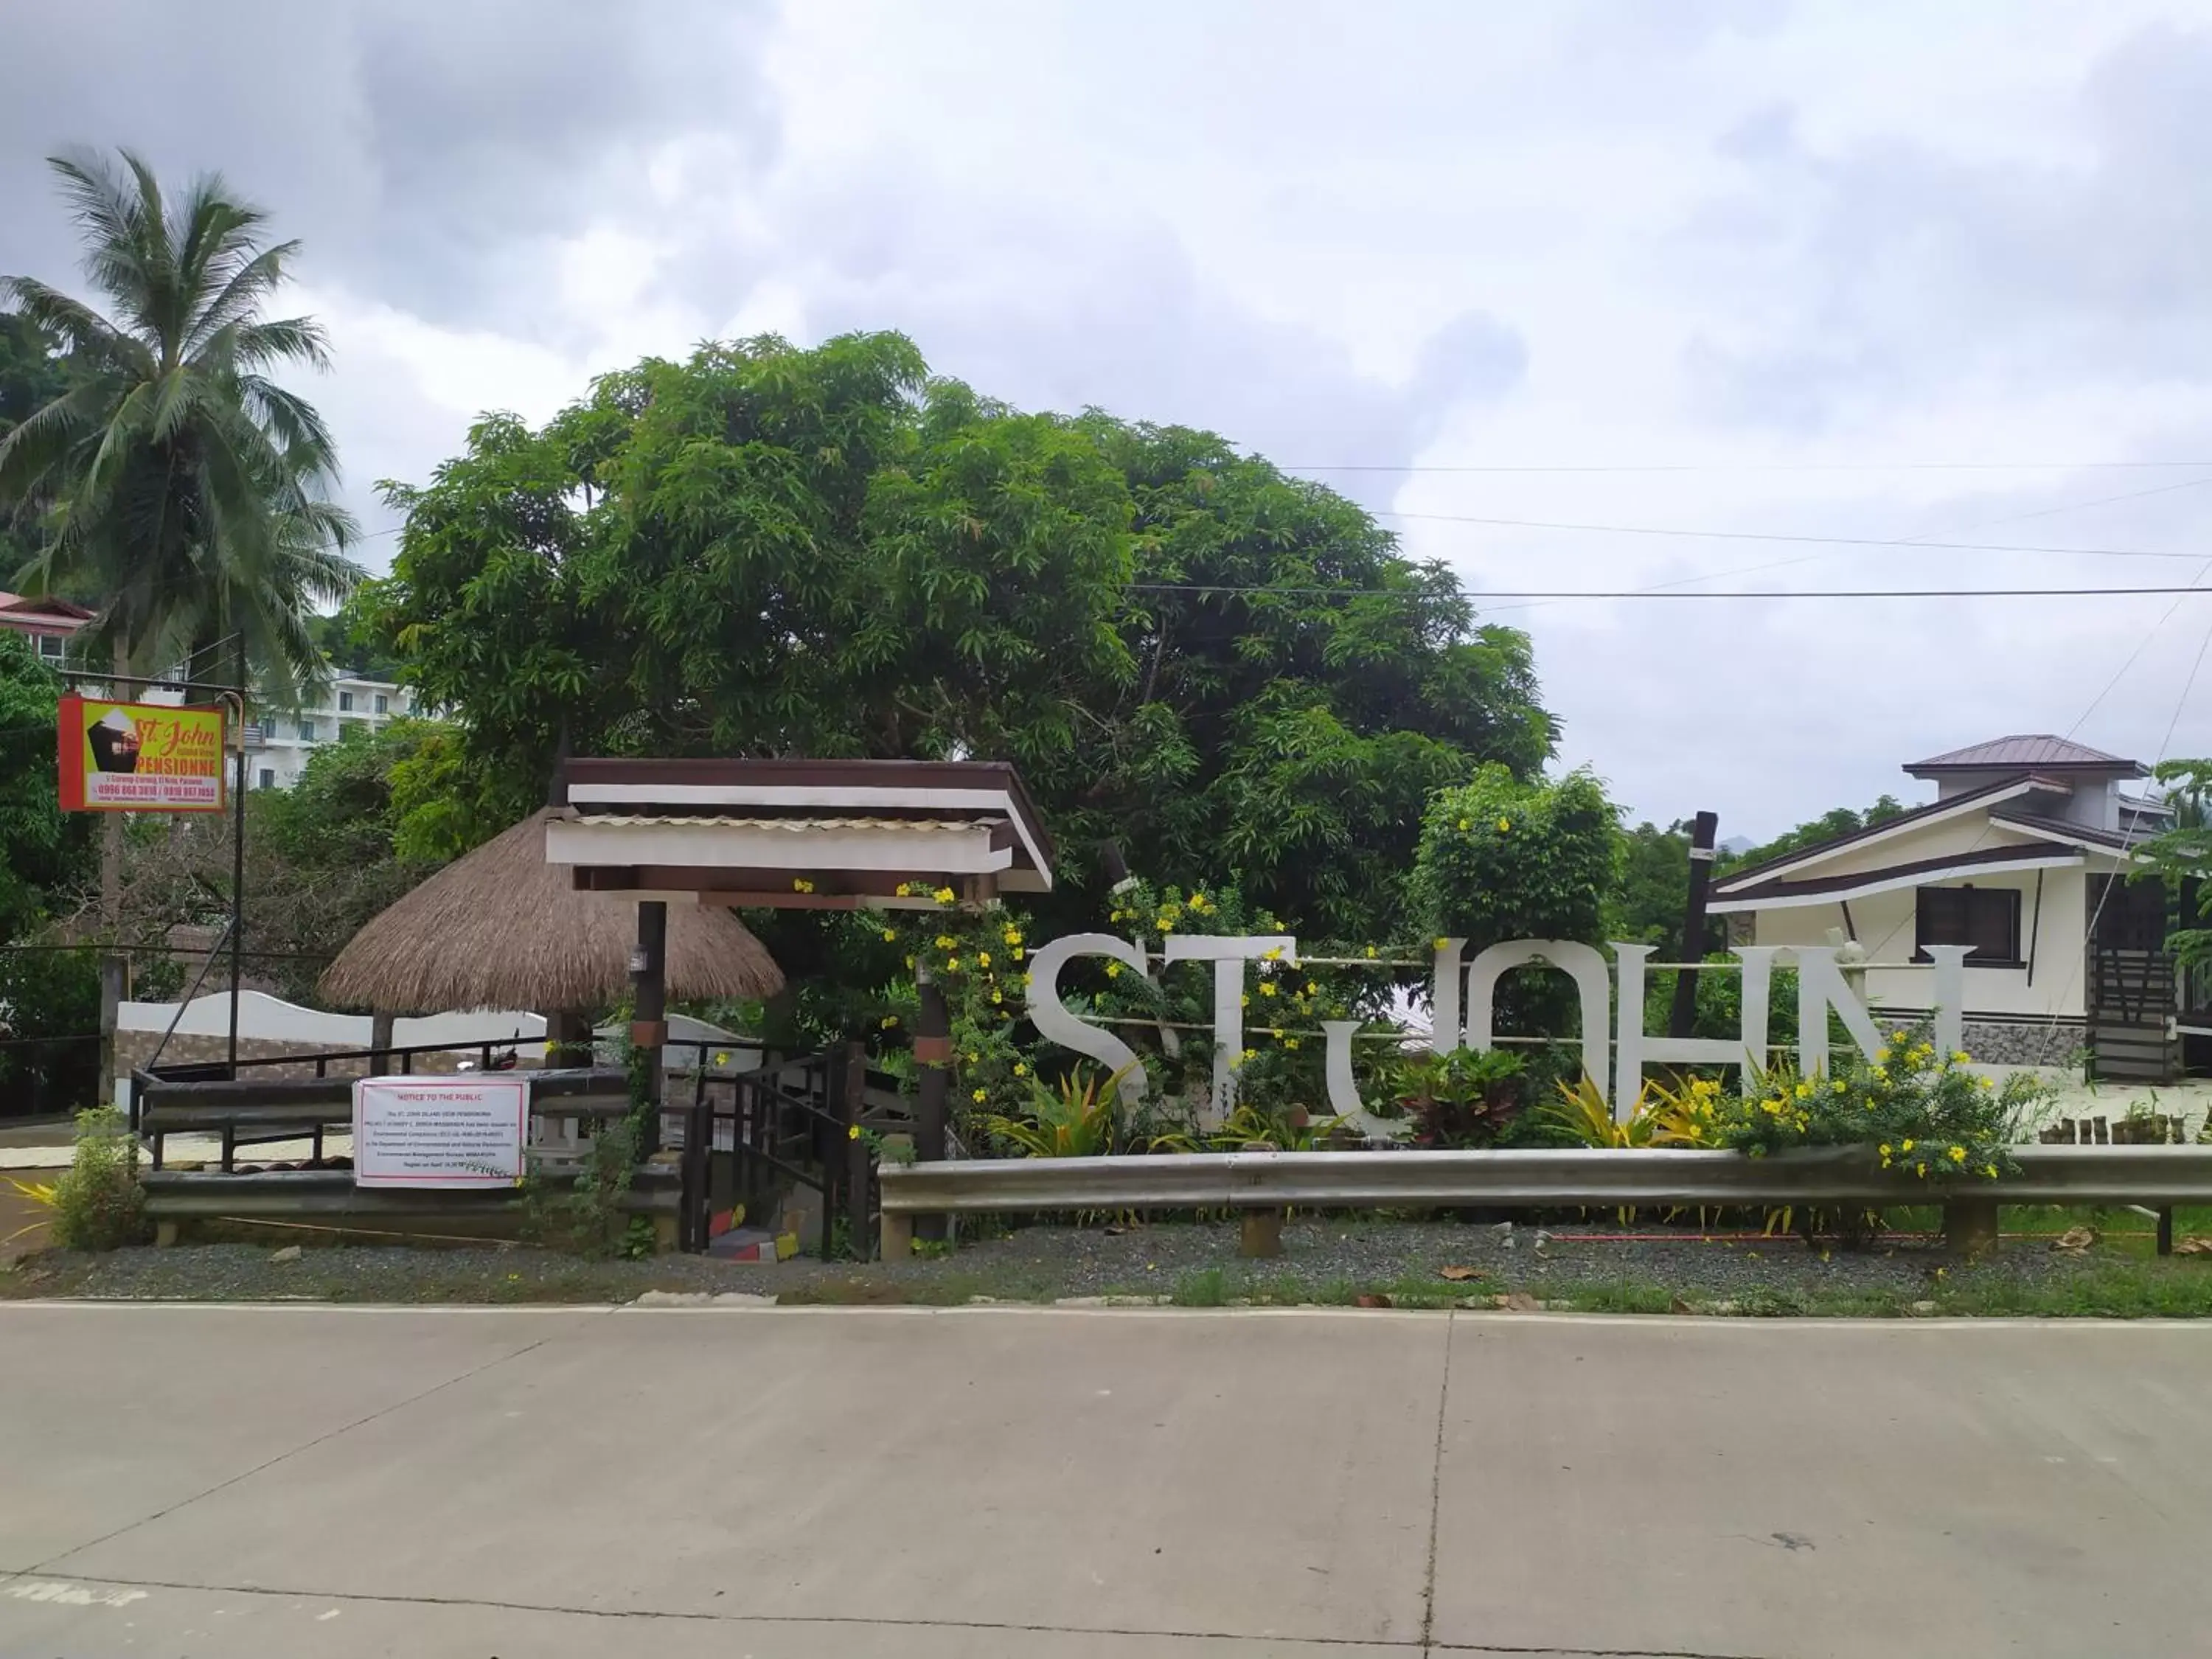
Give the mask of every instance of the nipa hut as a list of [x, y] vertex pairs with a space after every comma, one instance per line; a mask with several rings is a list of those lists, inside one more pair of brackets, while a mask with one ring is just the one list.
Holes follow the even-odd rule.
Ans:
[[[364, 926], [323, 974], [319, 985], [325, 997], [338, 1006], [366, 1006], [381, 1015], [521, 1008], [553, 1013], [598, 1009], [618, 1000], [629, 988], [631, 957], [638, 939], [635, 901], [627, 895], [575, 890], [568, 866], [546, 863], [546, 810], [535, 813], [437, 872]], [[671, 905], [666, 925], [665, 988], [671, 1000], [763, 999], [783, 988], [783, 974], [759, 941], [728, 908], [708, 905]]]

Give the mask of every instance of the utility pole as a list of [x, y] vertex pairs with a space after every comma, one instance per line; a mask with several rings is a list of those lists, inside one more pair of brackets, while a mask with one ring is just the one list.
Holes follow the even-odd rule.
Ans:
[[237, 709], [236, 750], [233, 806], [233, 912], [230, 932], [229, 990], [228, 1056], [228, 1075], [235, 1082], [238, 1074], [240, 1012], [242, 973], [242, 933], [247, 761], [245, 738], [247, 663], [245, 637], [241, 629], [238, 636], [234, 659]]
[[[1706, 940], [1706, 906], [1717, 825], [1717, 815], [1711, 811], [1698, 811], [1693, 821], [1690, 849], [1687, 895], [1681, 945], [1681, 959], [1687, 963], [1703, 960]], [[1668, 1036], [1680, 1039], [1692, 1034], [1696, 1004], [1696, 970], [1686, 968], [1678, 971], [1668, 1023]]]

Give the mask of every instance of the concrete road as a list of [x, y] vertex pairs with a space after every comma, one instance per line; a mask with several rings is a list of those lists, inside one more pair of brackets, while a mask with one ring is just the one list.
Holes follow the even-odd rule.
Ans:
[[1316, 1658], [1471, 1652], [1741, 1656], [2157, 1656], [2211, 1650], [2212, 1327], [1576, 1320], [1543, 1316], [1081, 1310], [368, 1310], [0, 1304], [0, 1654], [69, 1659], [136, 1656], [718, 1659]]

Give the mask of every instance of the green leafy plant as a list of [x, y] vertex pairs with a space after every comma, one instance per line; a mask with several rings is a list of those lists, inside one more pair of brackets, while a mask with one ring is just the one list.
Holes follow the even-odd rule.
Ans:
[[1723, 1102], [1712, 1138], [1717, 1144], [1759, 1157], [1804, 1147], [1864, 1145], [1873, 1148], [1883, 1166], [1937, 1184], [1993, 1181], [2014, 1166], [2010, 1150], [2026, 1118], [2051, 1097], [2050, 1086], [2026, 1073], [2015, 1073], [2001, 1087], [1966, 1068], [1966, 1054], [1939, 1055], [1924, 1027], [1893, 1030], [1888, 1042], [1869, 1056], [1855, 1054], [1838, 1070], [1808, 1077], [1778, 1067], [1751, 1080], [1756, 1085]]
[[1592, 1148], [1691, 1147], [1710, 1145], [1720, 1113], [1723, 1093], [1717, 1082], [1696, 1078], [1675, 1089], [1647, 1079], [1632, 1110], [1624, 1119], [1616, 1119], [1611, 1106], [1586, 1075], [1571, 1087], [1563, 1082], [1557, 1085], [1557, 1097], [1535, 1109], [1563, 1137]]
[[1522, 1107], [1522, 1085], [1528, 1065], [1522, 1056], [1502, 1048], [1481, 1051], [1462, 1047], [1444, 1054], [1407, 1056], [1401, 1061], [1393, 1091], [1400, 1105], [1414, 1122], [1413, 1144], [1426, 1147], [1474, 1147], [1492, 1145]]
[[[604, 1258], [652, 1253], [651, 1221], [629, 1216], [624, 1200], [635, 1177], [640, 1133], [636, 1117], [606, 1121], [593, 1136], [585, 1164], [564, 1189], [533, 1172], [522, 1182], [522, 1235], [527, 1240], [587, 1257]], [[635, 1222], [645, 1221], [644, 1250], [636, 1252], [640, 1238]]]
[[138, 1144], [120, 1112], [112, 1108], [98, 1108], [77, 1114], [77, 1138], [70, 1167], [53, 1185], [53, 1242], [65, 1249], [106, 1251], [143, 1241], [145, 1233], [144, 1193], [138, 1178]]
[[1218, 1127], [1205, 1131], [1178, 1130], [1154, 1136], [1148, 1145], [1151, 1151], [1173, 1152], [1230, 1152], [1260, 1149], [1305, 1152], [1323, 1147], [1351, 1121], [1346, 1115], [1316, 1119], [1299, 1108], [1270, 1109], [1248, 1102], [1237, 1105]]
[[1050, 1087], [1031, 1079], [1031, 1106], [1025, 1116], [994, 1115], [987, 1121], [990, 1133], [1032, 1158], [1103, 1157], [1115, 1151], [1119, 1141], [1119, 1073], [1102, 1079], [1093, 1068], [1080, 1067]]

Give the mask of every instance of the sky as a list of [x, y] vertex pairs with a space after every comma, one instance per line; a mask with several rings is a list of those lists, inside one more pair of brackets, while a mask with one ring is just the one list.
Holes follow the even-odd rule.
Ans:
[[1449, 562], [1494, 620], [1528, 630], [1565, 766], [1590, 766], [1635, 815], [1664, 821], [1714, 809], [1723, 835], [1762, 838], [1835, 805], [1923, 795], [1902, 763], [2002, 733], [2051, 731], [2142, 759], [2212, 752], [2212, 596], [1524, 600], [1526, 592], [2212, 585], [2212, 3], [1594, 0], [1521, 7], [1273, 0], [1115, 3], [678, 0], [627, 9], [566, 0], [76, 0], [9, 9], [0, 53], [0, 270], [71, 280], [74, 243], [41, 158], [65, 144], [137, 147], [168, 178], [215, 167], [306, 244], [295, 296], [331, 334], [335, 370], [309, 388], [336, 429], [373, 567], [392, 546], [377, 479], [423, 480], [483, 410], [546, 419], [599, 372], [713, 337], [773, 331], [805, 344], [854, 328], [904, 330], [935, 368], [1021, 406], [1199, 424], [1357, 497], [1421, 556]]

